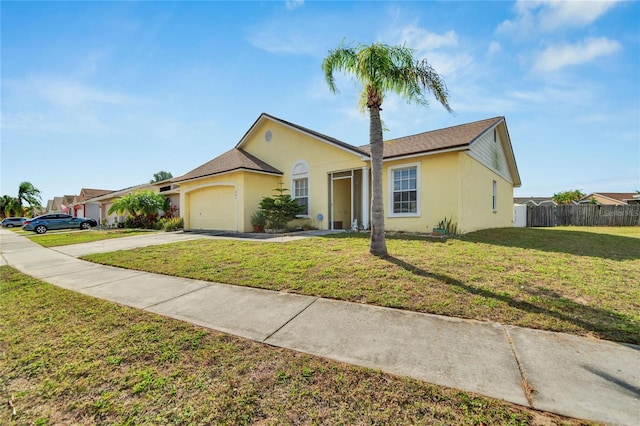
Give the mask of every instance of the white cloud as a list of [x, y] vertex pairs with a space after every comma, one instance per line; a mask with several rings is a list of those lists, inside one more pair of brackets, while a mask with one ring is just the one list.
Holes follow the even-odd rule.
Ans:
[[274, 33], [267, 31], [263, 31], [252, 34], [248, 37], [248, 41], [256, 48], [272, 53], [283, 54], [297, 54], [318, 55], [318, 46], [315, 42], [306, 39], [306, 36], [298, 33]]
[[400, 35], [401, 40], [408, 47], [416, 50], [418, 55], [443, 47], [456, 47], [458, 44], [458, 38], [456, 32], [451, 30], [443, 34], [439, 34], [433, 33], [421, 28], [412, 25], [402, 29]]
[[446, 81], [455, 79], [473, 69], [474, 63], [474, 58], [469, 54], [464, 52], [456, 53], [451, 53], [431, 52], [425, 57], [431, 65], [439, 74], [447, 79]]
[[547, 33], [560, 29], [575, 27], [583, 27], [592, 23], [614, 6], [620, 0], [600, 1], [582, 1], [548, 0], [535, 1], [531, 0], [519, 0], [515, 6], [516, 17], [512, 20], [505, 20], [498, 27], [496, 32], [523, 35], [529, 35], [539, 32]]
[[292, 10], [302, 6], [304, 4], [304, 0], [285, 0], [285, 5], [288, 10]]
[[611, 116], [607, 114], [597, 113], [593, 113], [595, 114], [591, 114], [580, 116], [576, 116], [573, 120], [574, 123], [584, 124], [589, 123], [605, 123], [611, 121]]
[[323, 33], [319, 30], [315, 30], [309, 26], [297, 25], [291, 22], [286, 23], [273, 21], [269, 23], [265, 23], [262, 28], [258, 28], [249, 32], [246, 37], [247, 41], [253, 46], [257, 48], [271, 53], [282, 54], [290, 54], [320, 56], [323, 52], [322, 47], [325, 44], [319, 39]]
[[491, 42], [488, 48], [487, 53], [490, 56], [492, 56], [498, 53], [502, 50], [502, 48], [499, 42], [494, 41], [492, 42]]
[[472, 55], [466, 52], [460, 51], [458, 47], [459, 42], [457, 32], [450, 30], [440, 34], [431, 32], [415, 25], [408, 25], [396, 31], [394, 36], [399, 44], [405, 44], [407, 47], [415, 50], [414, 57], [418, 59], [426, 58], [431, 65], [440, 75], [451, 78], [462, 73], [473, 65], [474, 59]]
[[80, 81], [52, 76], [37, 75], [18, 80], [7, 81], [4, 85], [6, 104], [11, 106], [5, 108], [2, 123], [3, 130], [9, 130], [32, 134], [39, 132], [75, 135], [102, 134], [118, 130], [113, 121], [116, 117], [147, 101], [142, 98], [119, 91], [104, 89], [86, 84]]
[[23, 98], [31, 98], [31, 101], [38, 103], [44, 101], [54, 106], [64, 108], [80, 108], [92, 105], [100, 104], [121, 105], [133, 103], [139, 101], [140, 99], [125, 93], [113, 90], [107, 90], [90, 86], [78, 81], [54, 77], [40, 76], [32, 76], [21, 80], [8, 82], [9, 88], [15, 90]]
[[537, 71], [554, 71], [569, 66], [587, 63], [601, 56], [612, 54], [623, 48], [619, 42], [603, 37], [597, 38], [587, 38], [582, 42], [575, 44], [566, 44], [551, 46], [539, 54], [535, 57], [534, 69]]

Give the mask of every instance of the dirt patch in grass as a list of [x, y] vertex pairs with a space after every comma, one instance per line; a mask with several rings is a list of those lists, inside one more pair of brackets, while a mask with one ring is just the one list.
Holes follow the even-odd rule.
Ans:
[[388, 238], [389, 258], [380, 258], [368, 255], [368, 236], [364, 234], [338, 234], [330, 237], [305, 239], [284, 244], [246, 241], [216, 240], [198, 240], [112, 253], [91, 255], [84, 258], [95, 262], [176, 276], [282, 291], [472, 319], [494, 321], [513, 325], [592, 336], [611, 340], [640, 344], [640, 251], [640, 232], [616, 235], [621, 228], [609, 228], [607, 235], [600, 229], [554, 229], [550, 230], [509, 228], [477, 232], [458, 239], [436, 240], [413, 236], [396, 236]]
[[3, 323], [0, 329], [0, 424], [14, 425], [25, 424], [53, 425], [64, 424], [451, 424], [471, 425], [492, 424], [520, 425], [531, 424], [582, 424], [577, 421], [539, 412], [477, 395], [355, 367], [257, 343], [64, 290], [23, 275], [7, 266], [1, 268], [0, 307]]

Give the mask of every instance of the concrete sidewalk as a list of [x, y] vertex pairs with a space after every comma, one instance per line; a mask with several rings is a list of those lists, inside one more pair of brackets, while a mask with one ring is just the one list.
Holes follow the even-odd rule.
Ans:
[[[67, 289], [273, 345], [460, 389], [571, 417], [622, 425], [638, 425], [640, 417], [640, 346], [630, 345], [498, 324], [445, 317], [324, 299], [179, 278], [92, 264], [72, 257], [93, 252], [132, 247], [145, 242], [136, 239], [86, 244], [81, 248], [72, 246], [47, 249], [9, 231], [1, 230], [2, 264], [8, 264], [27, 274]], [[153, 240], [156, 244], [184, 239], [184, 234], [166, 234]]]

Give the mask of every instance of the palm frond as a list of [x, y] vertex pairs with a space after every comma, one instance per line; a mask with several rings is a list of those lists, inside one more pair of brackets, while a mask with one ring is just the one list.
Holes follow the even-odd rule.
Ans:
[[415, 51], [405, 46], [391, 46], [381, 43], [375, 43], [371, 45], [360, 44], [354, 48], [341, 44], [337, 49], [330, 51], [329, 55], [323, 60], [323, 68], [328, 86], [334, 94], [338, 92], [335, 82], [334, 73], [340, 71], [352, 76], [362, 83], [363, 87], [358, 103], [361, 110], [372, 105], [380, 106], [386, 93], [390, 91], [394, 92], [406, 99], [408, 103], [414, 103], [425, 106], [429, 104], [425, 94], [432, 93], [437, 101], [449, 112], [453, 112], [448, 102], [448, 93], [446, 85], [442, 79], [426, 59], [416, 61], [413, 57]]

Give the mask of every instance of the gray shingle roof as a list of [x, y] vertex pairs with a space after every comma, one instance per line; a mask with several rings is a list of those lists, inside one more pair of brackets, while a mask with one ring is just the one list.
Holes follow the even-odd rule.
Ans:
[[[312, 130], [278, 118], [265, 113], [264, 112], [245, 134], [236, 147], [183, 175], [172, 180], [174, 183], [239, 170], [245, 170], [282, 175], [281, 171], [252, 155], [242, 149], [243, 143], [262, 117], [276, 121], [348, 150], [354, 153], [368, 157], [370, 153], [368, 145], [357, 147]], [[473, 122], [386, 141], [385, 140], [384, 158], [392, 158], [464, 147], [469, 145], [491, 128], [504, 120], [502, 116]]]
[[[504, 117], [496, 117], [488, 119], [432, 131], [425, 132], [414, 135], [389, 140], [384, 142], [384, 158], [391, 158], [409, 155], [463, 147], [469, 145], [486, 131], [504, 119]], [[369, 155], [369, 145], [359, 147]]]
[[246, 170], [283, 175], [281, 171], [252, 155], [241, 149], [233, 148], [210, 161], [175, 179], [172, 181], [177, 182], [214, 175], [237, 170]]

